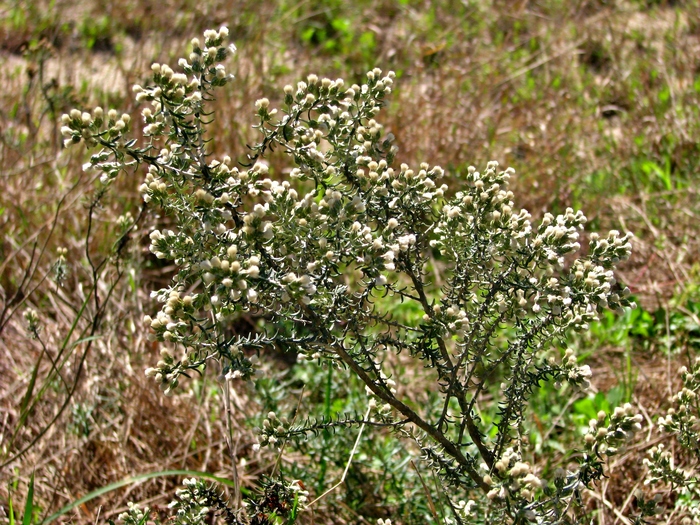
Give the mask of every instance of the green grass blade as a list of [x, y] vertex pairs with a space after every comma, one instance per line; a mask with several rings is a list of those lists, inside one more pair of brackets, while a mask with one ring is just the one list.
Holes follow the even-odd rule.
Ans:
[[15, 525], [15, 519], [13, 505], [11, 493], [9, 493], [8, 496], [8, 515], [9, 525]]
[[185, 476], [210, 479], [224, 485], [234, 488], [234, 483], [230, 480], [205, 472], [185, 470], [170, 470], [166, 471], [152, 472], [129, 477], [96, 490], [69, 504], [50, 516], [43, 520], [39, 525], [45, 525], [53, 521], [77, 507], [89, 501], [105, 494], [136, 482], [159, 477], [178, 476]]
[[29, 406], [36, 383], [39, 368], [43, 358], [44, 352], [42, 351], [32, 371], [31, 377], [25, 394], [22, 399], [20, 406], [20, 419], [17, 428], [22, 428], [30, 412]]
[[23, 518], [22, 525], [31, 525], [32, 521], [34, 507], [33, 504], [34, 482], [34, 473], [32, 473], [29, 484], [27, 497], [25, 505], [25, 509]]

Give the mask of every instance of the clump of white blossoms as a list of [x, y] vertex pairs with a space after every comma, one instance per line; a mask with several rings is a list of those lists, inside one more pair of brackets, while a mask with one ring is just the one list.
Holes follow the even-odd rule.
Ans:
[[[305, 81], [284, 87], [280, 109], [261, 98], [255, 105], [261, 139], [245, 163], [238, 164], [229, 157], [213, 158], [207, 150], [211, 121], [206, 106], [216, 88], [231, 80], [222, 63], [235, 49], [224, 44], [227, 31], [207, 31], [203, 45], [195, 38], [189, 58], [179, 62], [181, 72], [154, 63], [152, 85], [134, 87], [139, 101], [150, 104], [143, 111], [145, 145], [126, 138], [130, 120], [113, 112], [73, 113], [64, 119], [66, 141], [102, 146], [92, 157], [90, 166], [103, 171], [106, 185], [123, 169], [145, 163], [147, 170], [141, 189], [144, 199], [174, 219], [173, 229], [150, 233], [152, 253], [179, 268], [170, 286], [153, 293], [163, 308], [144, 319], [153, 339], [165, 344], [161, 360], [147, 372], [167, 394], [177, 387], [181, 375], [201, 371], [212, 358], [220, 362], [225, 377], [249, 379], [256, 372], [253, 358], [263, 347], [292, 348], [302, 357], [345, 368], [362, 380], [381, 411], [374, 416], [416, 442], [426, 462], [441, 478], [457, 524], [480, 512], [538, 521], [567, 520], [580, 488], [602, 477], [600, 454], [612, 455], [639, 422], [629, 408], [615, 413], [604, 435], [598, 427], [579, 471], [565, 473], [547, 484], [523, 458], [529, 444], [521, 436], [529, 395], [543, 381], [565, 381], [586, 388], [592, 372], [569, 352], [561, 359], [552, 358], [553, 342], [562, 340], [569, 329], [585, 330], [603, 309], [630, 307], [629, 289], [616, 286], [613, 268], [631, 253], [631, 234], [591, 235], [585, 254], [580, 256], [584, 214], [570, 210], [535, 221], [527, 211], [516, 208], [508, 182], [515, 173], [491, 161], [483, 170], [472, 167], [451, 177], [451, 190], [440, 166], [395, 164], [396, 149], [377, 117], [394, 84], [394, 73], [373, 69], [361, 86], [309, 74]], [[405, 352], [433, 379], [442, 401], [436, 409], [416, 407], [382, 368], [399, 352]], [[316, 423], [300, 421], [291, 425], [271, 414], [262, 431], [262, 447], [305, 435]], [[500, 385], [498, 416], [493, 424], [483, 424], [476, 401]], [[288, 154], [292, 168], [288, 179], [271, 173], [264, 156], [277, 147]], [[242, 314], [266, 318], [263, 327], [248, 334], [230, 333], [231, 321]], [[394, 304], [411, 301], [422, 311], [422, 319], [412, 323], [392, 314]]]
[[[657, 422], [659, 430], [667, 436], [673, 437], [680, 446], [676, 452], [686, 454], [690, 459], [691, 465], [700, 455], [700, 405], [699, 401], [700, 385], [700, 357], [696, 359], [689, 367], [683, 366], [677, 371], [683, 386], [671, 399], [673, 406], [669, 408], [665, 416], [660, 416]], [[696, 523], [700, 516], [700, 478], [694, 469], [684, 469], [677, 465], [672, 450], [666, 449], [662, 443], [649, 449], [649, 457], [643, 460], [648, 469], [645, 484], [655, 486], [664, 484], [676, 490], [680, 497], [678, 505], [686, 508]]]

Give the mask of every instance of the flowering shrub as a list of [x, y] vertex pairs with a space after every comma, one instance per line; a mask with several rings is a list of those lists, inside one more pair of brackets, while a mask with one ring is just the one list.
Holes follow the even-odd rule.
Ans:
[[[694, 361], [689, 369], [683, 365], [678, 372], [684, 387], [672, 397], [675, 406], [668, 409], [667, 414], [658, 418], [658, 428], [665, 434], [672, 436], [678, 443], [682, 452], [688, 455], [696, 461], [700, 454], [700, 406], [698, 402], [698, 393], [700, 389], [700, 358]], [[666, 449], [662, 443], [649, 449], [649, 457], [643, 460], [648, 469], [645, 484], [657, 485], [666, 484], [679, 495], [678, 506], [687, 508], [694, 523], [700, 520], [700, 489], [698, 485], [700, 480], [695, 470], [686, 470], [675, 465], [672, 453]]]
[[[153, 292], [163, 308], [144, 319], [153, 339], [163, 343], [162, 359], [146, 372], [168, 396], [177, 388], [182, 376], [201, 371], [212, 361], [218, 361], [225, 379], [253, 379], [258, 351], [271, 346], [295, 351], [299, 361], [309, 360], [348, 370], [364, 383], [368, 396], [368, 416], [318, 421], [299, 417], [292, 423], [271, 413], [261, 430], [259, 447], [303, 440], [321, 428], [369, 424], [388, 427], [417, 445], [424, 461], [442, 480], [451, 512], [445, 522], [576, 522], [579, 491], [603, 476], [603, 458], [614, 454], [641, 425], [629, 406], [593, 420], [581, 448], [579, 468], [559, 471], [553, 480], [542, 480], [528, 461], [528, 443], [522, 431], [530, 393], [542, 382], [568, 382], [585, 390], [592, 372], [569, 349], [561, 359], [553, 350], [570, 329], [585, 330], [603, 309], [631, 306], [628, 289], [616, 287], [613, 267], [631, 254], [630, 236], [613, 231], [603, 237], [592, 234], [584, 257], [579, 240], [586, 216], [572, 210], [534, 222], [527, 211], [516, 209], [508, 184], [514, 170], [501, 170], [496, 162], [456, 174], [456, 192], [443, 183], [444, 171], [438, 166], [395, 166], [396, 148], [376, 117], [393, 87], [394, 75], [374, 68], [361, 86], [309, 75], [306, 80], [284, 88], [282, 109], [272, 108], [268, 98], [256, 101], [257, 129], [262, 137], [244, 164], [236, 165], [229, 156], [213, 159], [207, 150], [211, 121], [207, 108], [217, 88], [232, 81], [222, 62], [236, 49], [225, 45], [226, 29], [205, 32], [204, 43], [194, 38], [190, 57], [179, 61], [180, 72], [154, 63], [152, 85], [134, 88], [137, 100], [150, 105], [142, 110], [145, 143], [129, 138], [131, 119], [112, 110], [64, 115], [65, 144], [82, 142], [97, 149], [86, 168], [102, 170], [102, 183], [108, 187], [120, 171], [146, 165], [148, 170], [141, 188], [145, 202], [162, 209], [177, 224], [174, 230], [152, 231], [150, 249], [157, 258], [173, 261], [178, 270], [169, 287]], [[440, 406], [421, 407], [405, 396], [391, 374], [392, 359], [403, 351], [439, 390]], [[271, 173], [264, 158], [277, 147], [288, 155], [293, 167], [286, 181]], [[244, 312], [265, 320], [258, 331], [242, 334], [230, 331], [231, 321]], [[211, 509], [208, 492], [197, 511], [189, 498], [174, 504], [190, 521], [203, 521], [202, 508]], [[495, 422], [483, 421], [476, 402], [494, 392], [498, 410]], [[411, 323], [393, 311], [398, 303], [414, 304], [423, 318]], [[306, 504], [297, 497], [287, 510]], [[190, 483], [188, 491], [206, 489]]]

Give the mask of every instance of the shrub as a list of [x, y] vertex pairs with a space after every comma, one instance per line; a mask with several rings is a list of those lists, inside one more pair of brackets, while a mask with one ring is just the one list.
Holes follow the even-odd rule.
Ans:
[[[438, 166], [394, 167], [395, 147], [376, 118], [392, 88], [395, 75], [374, 69], [361, 87], [311, 75], [303, 82], [284, 88], [283, 109], [274, 109], [265, 97], [255, 102], [260, 141], [240, 166], [227, 156], [215, 160], [207, 149], [215, 116], [208, 109], [217, 88], [232, 81], [222, 62], [236, 49], [224, 45], [228, 30], [206, 31], [203, 44], [194, 38], [189, 59], [180, 59], [178, 74], [167, 65], [153, 64], [153, 84], [134, 88], [138, 101], [143, 102], [144, 143], [129, 138], [131, 119], [112, 110], [65, 115], [63, 131], [66, 144], [83, 142], [96, 149], [85, 169], [99, 169], [106, 187], [122, 172], [148, 166], [141, 190], [146, 202], [165, 211], [176, 229], [152, 232], [150, 249], [157, 258], [173, 261], [178, 270], [170, 286], [152, 293], [163, 306], [156, 315], [144, 317], [153, 339], [163, 343], [160, 361], [146, 372], [168, 396], [177, 388], [181, 378], [217, 362], [225, 379], [255, 379], [259, 351], [275, 347], [298, 353], [298, 362], [309, 361], [348, 371], [366, 385], [367, 414], [326, 419], [298, 416], [291, 423], [272, 412], [263, 422], [258, 447], [300, 442], [324, 429], [371, 425], [390, 428], [396, 435], [415, 444], [425, 464], [437, 475], [452, 513], [444, 521], [575, 523], [581, 514], [580, 491], [603, 476], [604, 458], [615, 455], [641, 424], [629, 405], [592, 420], [577, 457], [578, 467], [558, 470], [550, 481], [541, 479], [532, 467], [524, 420], [531, 392], [544, 382], [567, 382], [585, 390], [592, 372], [569, 351], [558, 353], [569, 330], [584, 330], [605, 308], [635, 307], [613, 276], [614, 266], [631, 254], [630, 234], [591, 235], [585, 255], [578, 255], [585, 216], [570, 209], [556, 217], [548, 213], [536, 224], [526, 210], [516, 210], [508, 186], [513, 170], [500, 170], [497, 163], [455, 174], [458, 192], [441, 183], [445, 172]], [[227, 507], [213, 489], [190, 481], [175, 504], [180, 522], [200, 522], [210, 510], [220, 509], [229, 524], [245, 520], [245, 512]], [[300, 486], [270, 479], [280, 505], [265, 507], [265, 494], [247, 506], [250, 523], [269, 523], [278, 515], [292, 522], [307, 503]], [[429, 379], [440, 403], [422, 407], [404, 394], [391, 373], [392, 364], [401, 352], [410, 356], [413, 374]], [[275, 148], [285, 152], [293, 165], [287, 181], [271, 173], [265, 159]], [[243, 313], [265, 321], [251, 333], [233, 332], [231, 322]], [[402, 302], [421, 311], [416, 320], [395, 311]], [[476, 402], [498, 404], [488, 421]], [[141, 523], [144, 511], [133, 509], [124, 519]]]
[[[660, 416], [657, 423], [659, 430], [673, 438], [682, 454], [688, 457], [691, 463], [696, 462], [700, 452], [700, 407], [698, 403], [698, 393], [700, 389], [700, 359], [696, 359], [689, 367], [683, 366], [678, 371], [684, 387], [671, 398], [675, 406], [668, 409], [666, 416]], [[675, 463], [673, 454], [661, 443], [649, 449], [649, 457], [643, 460], [648, 469], [645, 484], [669, 486], [678, 498], [675, 506], [686, 509], [694, 522], [700, 518], [700, 491], [698, 487], [699, 478], [695, 470], [679, 468]], [[657, 498], [662, 494], [657, 493]]]

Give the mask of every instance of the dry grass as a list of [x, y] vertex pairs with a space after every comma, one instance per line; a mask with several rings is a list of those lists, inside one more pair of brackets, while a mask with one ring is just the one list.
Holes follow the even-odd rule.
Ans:
[[[634, 256], [619, 272], [647, 310], [678, 305], [698, 283], [698, 175], [700, 167], [700, 25], [697, 2], [643, 9], [640, 2], [494, 2], [493, 7], [467, 7], [458, 2], [360, 3], [354, 7], [330, 1], [320, 7], [304, 2], [280, 9], [274, 2], [133, 1], [126, 3], [65, 2], [2, 2], [0, 12], [0, 208], [0, 503], [5, 510], [10, 489], [16, 506], [24, 500], [29, 475], [36, 473], [36, 499], [45, 515], [96, 489], [134, 474], [173, 469], [201, 470], [231, 477], [219, 389], [211, 377], [188, 383], [180, 395], [165, 399], [141, 373], [157, 359], [158, 348], [147, 341], [139, 319], [153, 308], [148, 291], [167, 280], [171, 269], [150, 258], [143, 240], [149, 226], [167, 219], [145, 214], [116, 258], [114, 224], [124, 211], [139, 215], [138, 176], [126, 176], [94, 215], [88, 232], [87, 213], [96, 184], [81, 169], [80, 153], [65, 153], [60, 144], [57, 119], [72, 107], [113, 106], [132, 112], [129, 85], [143, 81], [152, 60], [173, 62], [187, 40], [205, 28], [227, 23], [240, 51], [231, 68], [238, 77], [217, 104], [218, 129], [213, 149], [242, 156], [254, 137], [248, 126], [255, 98], [280, 99], [280, 87], [310, 73], [358, 79], [366, 67], [377, 65], [399, 72], [398, 88], [383, 118], [388, 131], [396, 134], [402, 162], [437, 162], [454, 174], [494, 158], [519, 171], [514, 190], [519, 204], [537, 214], [574, 205], [587, 211], [594, 230], [616, 228], [637, 233]], [[587, 496], [601, 524], [623, 523], [634, 502], [629, 496], [643, 475], [642, 456], [660, 438], [648, 429], [622, 459], [610, 466], [610, 478]], [[632, 358], [639, 371], [633, 397], [650, 421], [669, 403], [678, 362], [694, 352], [689, 342], [674, 349], [672, 360], [656, 340]], [[163, 506], [173, 494], [176, 478], [158, 478], [111, 493], [78, 508], [66, 518], [83, 523], [113, 517], [131, 500]], [[276, 459], [251, 452], [255, 438], [245, 420], [256, 412], [249, 391], [236, 389], [235, 433], [244, 480], [250, 488]], [[609, 345], [591, 358], [598, 390], [605, 391], [619, 382], [620, 349]], [[39, 311], [42, 323], [41, 342], [27, 338], [22, 313], [27, 306]], [[20, 407], [37, 363], [36, 404], [20, 426]], [[60, 285], [53, 280], [58, 247], [67, 248], [68, 275]], [[312, 519], [325, 523], [369, 522], [348, 509], [332, 518], [320, 514]], [[338, 18], [351, 22], [349, 43], [340, 29], [325, 41], [319, 34]], [[371, 32], [374, 45], [363, 47], [357, 37]], [[277, 174], [284, 174], [283, 156], [272, 162]], [[332, 38], [342, 43], [335, 49], [323, 51]], [[678, 512], [668, 517], [669, 523], [681, 520]], [[92, 50], [84, 49], [95, 32]], [[57, 374], [51, 361], [63, 363]]]

